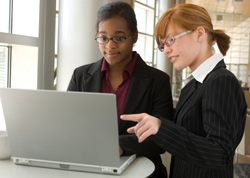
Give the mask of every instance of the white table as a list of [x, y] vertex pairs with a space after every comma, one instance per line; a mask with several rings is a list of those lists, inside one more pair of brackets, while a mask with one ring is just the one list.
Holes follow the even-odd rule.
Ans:
[[13, 160], [0, 160], [0, 177], [5, 178], [110, 178], [114, 177], [129, 178], [144, 178], [150, 175], [154, 170], [154, 164], [148, 159], [144, 157], [140, 157], [140, 158], [135, 159], [131, 165], [120, 175], [119, 176], [115, 175], [99, 174], [83, 172], [70, 171], [44, 168], [16, 165], [11, 161]]

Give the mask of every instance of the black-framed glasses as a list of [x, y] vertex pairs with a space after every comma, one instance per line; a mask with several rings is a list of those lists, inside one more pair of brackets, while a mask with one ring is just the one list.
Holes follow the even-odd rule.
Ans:
[[164, 42], [159, 44], [158, 47], [158, 48], [162, 53], [164, 50], [164, 46], [167, 45], [165, 46], [170, 46], [174, 44], [176, 39], [187, 34], [191, 33], [192, 31], [193, 30], [188, 30], [186, 31], [181, 33], [174, 36], [171, 36], [167, 38]]
[[127, 37], [123, 36], [116, 36], [112, 38], [102, 37], [96, 37], [95, 40], [100, 44], [107, 44], [111, 39], [114, 43], [119, 44], [124, 43], [125, 42], [128, 37], [129, 39], [129, 37], [131, 34]]

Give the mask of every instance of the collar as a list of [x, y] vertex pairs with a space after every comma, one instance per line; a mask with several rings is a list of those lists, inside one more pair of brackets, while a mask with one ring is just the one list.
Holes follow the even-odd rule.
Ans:
[[210, 57], [206, 60], [194, 71], [187, 77], [189, 78], [191, 74], [195, 80], [201, 83], [203, 83], [203, 82], [206, 77], [214, 68], [223, 58], [223, 55], [219, 53], [217, 53]]
[[[133, 57], [129, 64], [127, 65], [124, 71], [127, 71], [130, 77], [132, 77], [134, 70], [136, 62], [138, 57], [138, 53], [135, 51], [133, 51]], [[104, 73], [108, 71], [108, 66], [107, 62], [105, 58], [103, 58], [102, 66], [101, 71], [102, 77], [104, 74]]]

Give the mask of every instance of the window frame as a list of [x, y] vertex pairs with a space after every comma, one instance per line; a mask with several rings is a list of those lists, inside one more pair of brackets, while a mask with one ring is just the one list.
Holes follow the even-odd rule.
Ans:
[[[0, 32], [0, 44], [8, 47], [10, 55], [9, 56], [9, 61], [8, 82], [7, 87], [11, 87], [10, 82], [11, 84], [11, 77], [10, 73], [11, 65], [11, 45], [19, 45], [37, 47], [38, 49], [37, 84], [37, 89], [53, 89], [54, 83], [54, 69], [55, 47], [55, 27], [56, 5], [56, 0], [40, 0], [39, 7], [39, 32], [38, 37], [33, 37], [22, 35], [12, 34], [12, 29], [11, 25], [12, 23], [10, 20], [9, 33]], [[9, 0], [10, 6], [10, 14], [9, 21], [12, 17], [13, 0]]]
[[[152, 60], [150, 62], [146, 61], [147, 64], [153, 67], [156, 67], [157, 57], [158, 50], [157, 49], [155, 41], [154, 31], [156, 23], [156, 21], [158, 18], [158, 13], [157, 15], [158, 9], [156, 8], [159, 8], [158, 2], [160, 1], [156, 0], [155, 0], [154, 5], [154, 7], [152, 7], [146, 4], [141, 2], [138, 0], [134, 0], [134, 4], [133, 5], [135, 8], [136, 4], [137, 4], [144, 7], [144, 8], [152, 10], [154, 15], [153, 20], [154, 27], [152, 27], [152, 34], [147, 33], [139, 31], [138, 32], [138, 38], [142, 36], [144, 36], [145, 40], [148, 37], [152, 39], [153, 42], [152, 47], [153, 48], [147, 49], [147, 45], [145, 42], [144, 47], [144, 54], [142, 54], [139, 52], [142, 56], [144, 56], [146, 55], [146, 51], [151, 50], [152, 52], [152, 57], [151, 55]], [[149, 20], [145, 19], [145, 23], [147, 23], [147, 21]], [[148, 0], [145, 1], [148, 2]], [[138, 22], [138, 19], [137, 20]]]

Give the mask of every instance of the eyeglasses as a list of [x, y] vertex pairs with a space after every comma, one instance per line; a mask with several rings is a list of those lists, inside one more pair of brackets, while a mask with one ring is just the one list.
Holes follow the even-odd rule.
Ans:
[[187, 34], [191, 33], [192, 31], [193, 30], [188, 30], [175, 36], [171, 36], [167, 38], [164, 42], [159, 44], [158, 47], [158, 48], [162, 53], [164, 50], [164, 46], [167, 45], [165, 46], [170, 46], [174, 44], [176, 39]]
[[125, 42], [128, 37], [129, 39], [129, 37], [131, 34], [127, 37], [121, 36], [117, 36], [112, 38], [100, 37], [95, 38], [96, 41], [100, 44], [107, 44], [111, 39], [114, 43], [119, 44], [124, 43]]

